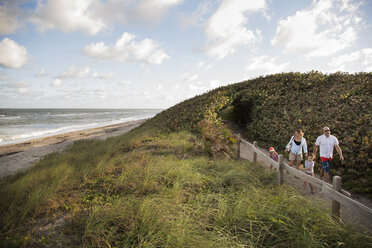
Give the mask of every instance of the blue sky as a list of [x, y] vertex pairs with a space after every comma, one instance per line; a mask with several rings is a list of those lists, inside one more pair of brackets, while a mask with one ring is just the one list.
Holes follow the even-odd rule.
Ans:
[[179, 102], [217, 87], [269, 74], [294, 71], [303, 72], [314, 70], [330, 73], [338, 71], [349, 72], [372, 72], [372, 2], [347, 0], [298, 1], [280, 0], [205, 0], [199, 1], [187, 0], [43, 0], [37, 1], [15, 0], [0, 0], [0, 107], [5, 108], [167, 108]]

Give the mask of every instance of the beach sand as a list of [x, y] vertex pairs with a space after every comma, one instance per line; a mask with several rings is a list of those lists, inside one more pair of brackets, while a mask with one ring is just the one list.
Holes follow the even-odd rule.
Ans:
[[89, 129], [51, 136], [27, 141], [22, 143], [12, 144], [0, 146], [0, 178], [5, 176], [12, 175], [20, 171], [24, 171], [34, 164], [44, 156], [53, 152], [59, 152], [72, 143], [77, 140], [92, 139], [105, 139], [109, 137], [116, 136], [125, 133], [142, 124], [145, 120], [134, 121], [96, 128]]

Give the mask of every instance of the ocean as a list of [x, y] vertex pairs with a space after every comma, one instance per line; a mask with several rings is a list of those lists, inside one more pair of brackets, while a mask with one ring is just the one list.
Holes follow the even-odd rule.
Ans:
[[81, 130], [105, 126], [153, 117], [163, 110], [157, 109], [0, 109], [0, 145], [18, 143], [37, 138], [44, 137]]

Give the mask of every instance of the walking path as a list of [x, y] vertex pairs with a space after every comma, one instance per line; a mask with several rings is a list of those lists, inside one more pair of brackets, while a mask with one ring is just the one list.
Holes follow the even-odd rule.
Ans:
[[[330, 208], [332, 200], [329, 198], [321, 194], [321, 189], [317, 187], [314, 187], [314, 194], [311, 194], [309, 186], [308, 184], [304, 193], [303, 186], [303, 180], [295, 178], [295, 177], [285, 172], [284, 173], [284, 182], [292, 186], [313, 202], [320, 202], [320, 204], [326, 205], [330, 213]], [[341, 212], [340, 216], [343, 221], [361, 225], [372, 231], [372, 223], [370, 219], [366, 219], [361, 216], [357, 215], [357, 213], [353, 212], [341, 205]], [[360, 195], [351, 192], [351, 198], [355, 200], [372, 209], [372, 201], [369, 199]], [[260, 148], [260, 150], [269, 156], [268, 149]], [[320, 179], [319, 175], [315, 174], [314, 176], [319, 179]], [[284, 159], [286, 163], [289, 163], [288, 159]]]
[[[296, 178], [285, 171], [284, 174], [284, 183], [288, 184], [292, 186], [297, 189], [300, 193], [313, 202], [321, 204], [327, 206], [326, 209], [330, 209], [331, 203], [331, 199], [321, 194], [321, 189], [317, 187], [314, 187], [314, 194], [311, 195], [309, 185], [307, 185], [306, 192], [304, 192], [303, 187], [303, 180]], [[372, 223], [371, 219], [367, 219], [363, 216], [356, 213], [341, 205], [341, 211], [340, 218], [345, 222], [352, 223], [372, 231]], [[351, 192], [351, 198], [372, 209], [372, 200], [357, 194]], [[236, 135], [240, 134], [240, 137], [246, 140], [248, 139], [242, 134], [245, 132], [234, 125], [230, 125], [230, 127]], [[269, 156], [268, 147], [267, 149], [258, 147], [263, 153]], [[318, 174], [313, 175], [318, 179], [320, 178]], [[288, 159], [284, 158], [285, 162], [289, 163]], [[250, 141], [251, 143], [254, 141]]]

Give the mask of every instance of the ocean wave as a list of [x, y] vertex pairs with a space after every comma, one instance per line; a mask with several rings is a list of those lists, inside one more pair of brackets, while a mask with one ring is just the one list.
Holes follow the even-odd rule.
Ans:
[[20, 111], [19, 114], [15, 114], [9, 115], [5, 113], [0, 115], [0, 123], [1, 127], [0, 134], [0, 145], [20, 143], [33, 139], [45, 137], [93, 128], [101, 127], [150, 118], [154, 116], [156, 111], [146, 111], [142, 110], [138, 111], [133, 110], [113, 111], [109, 110], [100, 112], [101, 111], [90, 111], [72, 112], [74, 111], [59, 112], [53, 110], [49, 111], [42, 111], [38, 112], [32, 111]]
[[0, 115], [0, 120], [6, 120], [19, 119], [22, 117], [20, 116], [12, 116]]
[[10, 140], [28, 140], [32, 138], [36, 138], [50, 136], [52, 135], [65, 133], [72, 132], [80, 130], [88, 129], [97, 125], [97, 123], [89, 123], [91, 124], [79, 125], [67, 126], [63, 127], [38, 131], [11, 136]]
[[128, 122], [138, 120], [143, 118], [132, 117], [123, 118], [99, 123], [92, 123], [80, 125], [72, 125], [55, 128], [41, 130], [22, 133], [20, 129], [20, 133], [15, 135], [4, 135], [6, 136], [1, 135], [0, 141], [1, 145], [19, 143], [27, 141], [33, 139], [45, 137], [61, 134], [78, 131], [94, 128], [102, 127], [116, 124]]
[[114, 114], [119, 115], [123, 113], [119, 112], [114, 112], [110, 111], [112, 112], [89, 112], [71, 113], [47, 113], [48, 117], [71, 117], [88, 116], [96, 116], [105, 115]]
[[92, 113], [71, 113], [61, 114], [57, 114], [47, 113], [46, 115], [49, 117], [63, 117], [78, 116], [83, 116], [91, 114]]

